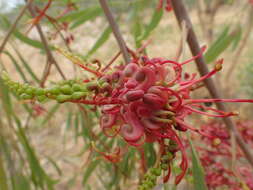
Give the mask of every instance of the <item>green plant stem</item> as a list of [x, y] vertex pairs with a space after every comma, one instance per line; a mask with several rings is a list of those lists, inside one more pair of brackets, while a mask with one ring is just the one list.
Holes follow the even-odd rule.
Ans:
[[127, 49], [126, 44], [121, 34], [118, 26], [116, 22], [108, 5], [107, 0], [99, 0], [101, 6], [109, 23], [115, 37], [122, 53], [123, 55], [123, 57], [126, 63], [129, 63], [130, 61], [130, 57]]
[[[35, 26], [38, 32], [45, 49], [47, 56], [48, 62], [46, 67], [46, 71], [45, 71], [42, 79], [41, 86], [43, 86], [46, 79], [49, 74], [50, 70], [52, 64], [54, 64], [56, 68], [60, 74], [63, 79], [65, 80], [66, 78], [64, 74], [54, 58], [52, 53], [50, 49], [48, 44], [41, 27], [39, 23], [38, 22]], [[35, 12], [31, 3], [28, 7], [28, 9], [33, 18], [35, 17]]]
[[18, 23], [24, 14], [28, 7], [29, 7], [33, 0], [29, 0], [29, 2], [28, 0], [25, 6], [24, 6], [19, 14], [15, 20], [13, 24], [7, 33], [7, 34], [2, 43], [0, 47], [0, 53], [3, 53], [1, 52], [5, 49], [4, 48], [8, 41], [11, 35], [14, 31]]
[[[193, 29], [192, 23], [189, 16], [187, 11], [182, 1], [183, 0], [171, 0], [172, 4], [175, 15], [180, 26], [181, 28], [181, 23], [185, 22], [188, 29], [187, 43], [193, 55], [198, 55], [201, 50], [197, 37]], [[225, 117], [224, 119], [223, 117], [224, 122], [229, 130], [233, 133], [234, 133], [237, 143], [245, 155], [246, 158], [252, 167], [253, 167], [253, 157], [250, 151], [250, 148], [245, 144], [243, 139], [238, 131], [234, 122], [229, 117]], [[214, 81], [210, 78], [204, 80], [204, 82], [209, 92], [213, 98], [217, 98], [220, 99], [221, 97], [221, 89], [218, 90]], [[207, 66], [204, 60], [203, 56], [201, 56], [195, 60], [199, 73], [203, 76], [210, 72], [209, 71]], [[227, 112], [227, 109], [223, 102], [216, 102], [216, 105], [218, 109], [222, 111]]]

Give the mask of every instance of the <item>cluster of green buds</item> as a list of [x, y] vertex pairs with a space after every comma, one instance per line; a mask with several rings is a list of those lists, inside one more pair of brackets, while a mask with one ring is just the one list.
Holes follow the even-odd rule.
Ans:
[[157, 167], [159, 168], [153, 168], [149, 169], [149, 171], [144, 175], [144, 179], [142, 183], [138, 188], [138, 190], [149, 190], [153, 189], [156, 185], [157, 181], [157, 178], [161, 175], [162, 171], [161, 167]]
[[66, 101], [77, 100], [84, 98], [88, 95], [90, 83], [84, 83], [80, 80], [68, 80], [62, 81], [52, 86], [53, 87], [45, 88], [35, 87], [28, 84], [22, 84], [11, 80], [6, 72], [2, 72], [1, 77], [6, 85], [23, 100], [38, 100], [39, 102], [43, 102], [49, 99], [53, 99], [59, 101], [57, 102], [62, 103]]
[[176, 152], [178, 151], [178, 147], [176, 142], [172, 140], [166, 139], [165, 144], [165, 148], [164, 153], [161, 158], [161, 166], [162, 170], [168, 170], [169, 166], [171, 162], [175, 157]]

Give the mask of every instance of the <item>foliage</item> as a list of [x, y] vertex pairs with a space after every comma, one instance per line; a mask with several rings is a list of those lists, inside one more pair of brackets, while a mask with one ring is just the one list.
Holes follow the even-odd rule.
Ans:
[[[164, 152], [156, 143], [144, 143], [143, 150], [127, 145], [134, 142], [122, 138], [107, 138], [98, 125], [105, 116], [97, 106], [84, 104], [60, 104], [67, 101], [73, 102], [89, 96], [94, 92], [94, 86], [100, 90], [108, 87], [104, 81], [97, 80], [95, 85], [85, 81], [99, 77], [99, 71], [106, 66], [105, 61], [109, 65], [115, 62], [114, 57], [110, 54], [116, 54], [112, 41], [114, 40], [112, 30], [105, 18], [98, 1], [86, 0], [35, 0], [32, 5], [37, 17], [32, 17], [28, 9], [12, 33], [4, 50], [0, 52], [0, 70], [9, 70], [9, 75], [0, 75], [0, 189], [8, 190], [37, 189], [59, 189], [63, 183], [68, 189], [77, 187], [80, 181], [84, 189], [123, 189], [130, 185], [135, 189], [140, 184], [139, 189], [147, 189], [164, 183], [160, 180], [169, 176], [171, 169], [173, 178], [184, 175], [185, 183], [194, 185], [194, 189], [206, 189], [206, 184], [210, 190], [213, 181], [204, 180], [205, 176], [214, 175], [203, 162], [203, 152], [199, 151], [198, 143], [207, 142], [199, 137], [191, 137], [191, 151], [185, 135], [181, 132], [179, 137], [182, 141], [181, 152], [185, 151], [192, 162], [186, 172], [184, 154], [178, 155], [177, 150]], [[197, 13], [201, 15], [194, 24], [198, 35], [203, 34], [208, 47], [204, 57], [206, 62], [211, 64], [219, 58], [233, 55], [251, 39], [245, 32], [247, 25], [242, 18], [252, 12], [251, 1], [208, 1], [188, 0], [185, 3], [193, 15]], [[121, 30], [133, 59], [141, 55], [146, 55], [152, 51], [151, 46], [160, 46], [156, 42], [156, 38], [164, 38], [174, 30], [174, 25], [166, 21], [174, 20], [172, 8], [169, 1], [147, 0], [124, 1], [120, 0], [110, 0], [109, 4], [112, 9]], [[59, 157], [50, 154], [50, 144], [47, 151], [40, 150], [39, 138], [46, 144], [47, 138], [42, 138], [44, 133], [56, 133], [54, 138], [57, 144], [67, 147], [71, 144], [78, 148], [78, 154], [73, 158], [78, 160], [73, 164], [64, 153]], [[11, 12], [0, 14], [1, 37], [5, 37], [24, 5], [20, 5]], [[58, 58], [59, 52], [75, 64], [73, 71], [79, 66], [91, 74], [74, 72], [74, 79], [61, 82], [55, 82], [54, 75], [70, 77], [69, 72], [64, 65]], [[231, 190], [232, 184], [240, 189], [252, 189], [246, 178], [231, 175], [231, 181], [220, 184]], [[235, 22], [230, 21], [223, 21], [219, 27], [215, 28], [217, 10], [240, 13]], [[240, 77], [244, 79], [241, 83], [246, 87], [248, 93], [252, 94], [252, 67], [250, 63], [245, 70], [240, 71]], [[45, 43], [36, 32], [38, 23], [41, 27], [43, 34], [48, 43], [48, 48], [57, 61], [52, 61], [45, 47]], [[26, 49], [43, 58], [40, 63], [33, 64], [30, 57], [26, 57], [24, 53]], [[80, 165], [79, 169], [72, 172], [62, 166], [62, 162], [67, 162], [71, 165]], [[190, 76], [185, 73], [180, 73], [185, 80], [195, 85], [194, 75]], [[93, 39], [91, 45], [85, 41], [79, 41], [84, 32]], [[175, 147], [181, 143], [171, 141], [166, 145], [159, 145], [164, 148]], [[174, 31], [175, 38], [182, 38], [183, 43], [178, 46], [184, 47], [184, 35]], [[112, 61], [106, 61], [100, 53], [106, 49], [107, 58], [113, 57]], [[157, 64], [159, 60], [152, 61], [139, 59], [144, 63]], [[203, 108], [213, 111], [215, 109], [203, 106], [201, 101], [200, 111], [204, 113]], [[186, 88], [179, 96], [183, 97], [189, 95]], [[80, 44], [84, 44], [86, 50], [74, 48]], [[23, 81], [18, 83], [10, 81], [9, 77], [16, 79]], [[235, 112], [225, 113], [218, 113], [222, 115], [235, 115]], [[186, 129], [179, 126], [175, 134]], [[173, 36], [167, 43], [175, 43]], [[224, 88], [232, 88], [225, 81]], [[246, 128], [252, 131], [252, 126], [248, 123]], [[233, 64], [233, 60], [227, 62], [225, 58], [226, 65]], [[173, 44], [175, 55], [178, 45]], [[142, 162], [144, 153], [147, 163]], [[120, 60], [114, 65], [123, 65]], [[199, 121], [193, 124], [198, 129]], [[61, 151], [52, 147], [52, 152]], [[116, 147], [123, 147], [120, 153]], [[35, 99], [42, 103], [29, 101]], [[57, 100], [57, 103], [49, 101], [51, 99]], [[154, 44], [148, 44], [151, 38]], [[110, 133], [117, 131], [114, 127]], [[38, 72], [38, 64], [42, 72]], [[172, 188], [180, 189], [180, 185]], [[108, 76], [113, 73], [110, 69]], [[116, 161], [121, 155], [120, 162]], [[53, 67], [57, 68], [57, 75]], [[202, 117], [197, 120], [203, 122]], [[244, 169], [242, 175], [247, 174]], [[45, 89], [45, 85], [51, 87]], [[165, 183], [164, 189], [168, 188]]]

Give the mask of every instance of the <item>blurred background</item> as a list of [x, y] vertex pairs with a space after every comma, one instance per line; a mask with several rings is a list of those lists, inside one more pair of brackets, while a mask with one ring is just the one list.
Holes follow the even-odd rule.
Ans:
[[[141, 175], [138, 170], [139, 166], [138, 160], [140, 156], [134, 148], [129, 148], [127, 153], [119, 164], [112, 164], [106, 161], [95, 151], [91, 149], [90, 142], [95, 142], [97, 148], [105, 152], [109, 152], [118, 144], [125, 146], [121, 139], [107, 139], [99, 129], [98, 122], [99, 110], [91, 111], [92, 107], [67, 103], [62, 105], [52, 101], [41, 104], [22, 101], [5, 86], [0, 79], [0, 183], [3, 190], [56, 189], [56, 190], [103, 189], [136, 189]], [[63, 75], [66, 79], [83, 78], [89, 76], [63, 56], [51, 50], [53, 56], [57, 64], [50, 65], [41, 37], [35, 25], [39, 24], [49, 47], [53, 45], [61, 47], [81, 57], [87, 64], [92, 62], [96, 59], [105, 65], [118, 53], [119, 49], [98, 1], [92, 0], [53, 0], [43, 16], [39, 17], [49, 1], [43, 0], [33, 0], [32, 5], [33, 14], [27, 9], [18, 22], [0, 56], [0, 70], [6, 70], [12, 79], [17, 81], [31, 84], [35, 86], [49, 86], [57, 81], [63, 80]], [[217, 59], [224, 58], [223, 70], [216, 75], [214, 79], [224, 97], [229, 98], [253, 98], [253, 36], [252, 32], [253, 20], [253, 3], [248, 0], [183, 0], [192, 20], [194, 28], [201, 45], [207, 45], [205, 56], [206, 63], [211, 69]], [[147, 42], [146, 53], [149, 57], [163, 57], [167, 59], [184, 61], [192, 57], [185, 41], [185, 33], [180, 31], [173, 12], [166, 10], [165, 3], [163, 8], [158, 9], [159, 0], [110, 0], [109, 2], [128, 47], [134, 51]], [[25, 2], [21, 0], [0, 0], [0, 45], [3, 43], [9, 31], [24, 8]], [[252, 105], [246, 104], [228, 104], [229, 108], [240, 113], [236, 120], [250, 120], [252, 115]], [[191, 182], [191, 169], [189, 169], [189, 178], [177, 187], [173, 186], [173, 180], [165, 187], [158, 185], [157, 189], [194, 189]], [[156, 160], [156, 145], [147, 144], [145, 148], [149, 167], [153, 166]], [[206, 117], [192, 116], [189, 120], [196, 128], [209, 121]], [[193, 97], [198, 98], [208, 98], [209, 94], [204, 87], [194, 92]], [[185, 67], [188, 72], [198, 72], [193, 62]], [[231, 189], [228, 185], [209, 189]], [[123, 62], [121, 56], [115, 64]], [[179, 172], [176, 165], [173, 173]], [[177, 55], [181, 47], [180, 56]], [[248, 126], [253, 130], [253, 126]]]

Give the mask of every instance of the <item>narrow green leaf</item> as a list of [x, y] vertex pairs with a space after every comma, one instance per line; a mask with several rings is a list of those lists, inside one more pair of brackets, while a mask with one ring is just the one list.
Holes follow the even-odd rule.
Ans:
[[190, 142], [192, 153], [192, 168], [194, 183], [195, 190], [208, 190], [205, 182], [205, 178], [204, 171], [201, 164], [197, 153], [194, 147], [192, 142], [191, 142], [190, 138], [188, 138]]
[[10, 58], [16, 69], [20, 75], [24, 82], [28, 82], [28, 81], [22, 69], [19, 65], [14, 57], [7, 51], [3, 51], [4, 55], [5, 54]]
[[79, 119], [80, 115], [78, 111], [77, 114], [76, 113], [74, 122], [75, 136], [75, 142], [77, 142], [77, 138], [79, 134]]
[[240, 30], [237, 30], [237, 29], [229, 33], [228, 31], [229, 29], [227, 26], [217, 39], [210, 47], [207, 52], [206, 52], [204, 56], [206, 63], [210, 63], [216, 60], [220, 54], [224, 52], [238, 37], [237, 37]]
[[44, 46], [40, 41], [31, 39], [32, 38], [29, 38], [24, 35], [17, 30], [16, 29], [13, 33], [16, 38], [20, 40], [20, 41], [36, 48], [40, 49], [44, 49]]
[[31, 179], [36, 187], [37, 185], [43, 189], [46, 187], [44, 186], [46, 186], [48, 190], [53, 190], [53, 187], [54, 181], [49, 177], [41, 166], [39, 161], [36, 155], [34, 150], [30, 144], [21, 125], [20, 121], [16, 120], [17, 122], [18, 129], [16, 132], [17, 135], [23, 147], [25, 152], [26, 152], [27, 157], [31, 172]]
[[88, 52], [85, 57], [86, 60], [89, 57], [95, 52], [109, 39], [111, 32], [111, 28], [108, 26], [103, 32], [99, 38], [97, 40], [90, 50]]
[[3, 82], [0, 76], [0, 84], [1, 96], [2, 94], [1, 98], [3, 107], [9, 122], [11, 121], [11, 116], [13, 115], [12, 102], [10, 98], [9, 90], [8, 89], [4, 83]]
[[13, 46], [13, 48], [18, 56], [24, 67], [30, 75], [34, 81], [35, 80], [39, 85], [40, 81], [39, 78], [36, 76], [32, 69], [29, 65], [28, 63], [24, 58], [20, 52]]
[[22, 174], [16, 174], [16, 176], [14, 176], [15, 180], [15, 190], [29, 190], [31, 189], [31, 185], [29, 184], [31, 184], [28, 178]]
[[93, 19], [98, 16], [102, 13], [102, 9], [100, 7], [97, 7], [87, 10], [80, 15], [80, 17], [79, 17], [71, 24], [70, 29], [73, 29], [81, 25], [87, 21]]
[[82, 182], [83, 186], [86, 184], [93, 171], [94, 171], [100, 162], [100, 160], [95, 160], [91, 162], [85, 172], [83, 178]]
[[159, 10], [155, 9], [152, 17], [150, 22], [145, 28], [144, 32], [140, 38], [138, 40], [140, 43], [143, 39], [144, 40], [149, 37], [149, 36], [153, 30], [157, 27], [160, 22], [163, 15], [163, 11], [162, 9], [158, 11]]
[[53, 116], [55, 112], [59, 109], [60, 105], [61, 104], [55, 104], [48, 113], [47, 115], [44, 119], [41, 124], [41, 126], [45, 125]]
[[1, 153], [0, 156], [0, 189], [4, 190], [8, 190], [9, 188], [8, 189], [7, 177], [4, 166], [2, 156], [1, 158]]
[[[27, 37], [20, 32], [16, 29], [17, 30], [14, 30], [13, 34], [16, 38], [25, 43], [36, 48], [43, 49], [44, 47], [42, 43], [40, 41], [31, 39]], [[11, 27], [11, 24], [7, 18], [2, 16], [2, 20], [4, 21], [6, 26]]]
[[72, 118], [72, 112], [68, 112], [68, 115], [66, 123], [66, 130], [70, 129], [71, 128]]
[[53, 165], [51, 166], [55, 166], [54, 167], [57, 172], [59, 176], [62, 176], [62, 172], [59, 166], [58, 165], [52, 158], [48, 157], [47, 156], [48, 161]]

